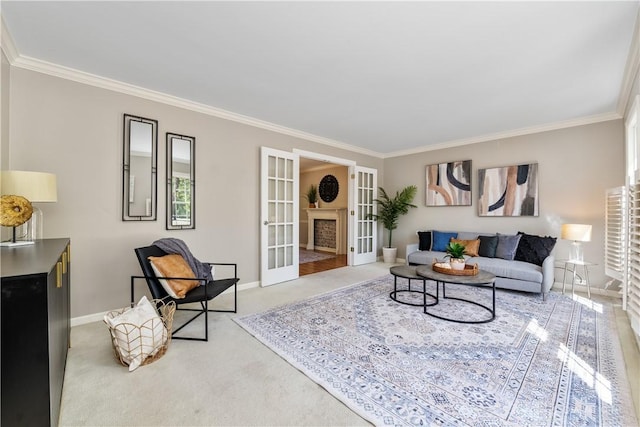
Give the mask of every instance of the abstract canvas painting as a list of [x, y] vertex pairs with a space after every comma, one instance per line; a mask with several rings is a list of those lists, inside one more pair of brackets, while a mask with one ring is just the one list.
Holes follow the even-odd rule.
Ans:
[[538, 216], [538, 167], [537, 163], [494, 168], [478, 169], [479, 186], [478, 209], [479, 216]]
[[438, 164], [428, 165], [426, 168], [426, 206], [471, 206], [471, 160], [464, 160]]

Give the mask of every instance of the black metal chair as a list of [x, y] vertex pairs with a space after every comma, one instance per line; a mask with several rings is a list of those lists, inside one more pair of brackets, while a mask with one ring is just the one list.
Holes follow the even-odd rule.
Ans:
[[[232, 266], [234, 271], [234, 278], [215, 279], [197, 287], [188, 292], [184, 299], [176, 299], [169, 296], [159, 281], [148, 259], [151, 256], [160, 257], [168, 254], [157, 246], [153, 245], [134, 249], [143, 272], [144, 276], [131, 276], [131, 303], [135, 304], [134, 291], [134, 282], [138, 279], [145, 279], [153, 299], [161, 299], [165, 301], [174, 301], [176, 305], [176, 310], [197, 312], [198, 313], [172, 332], [172, 339], [178, 339], [208, 341], [208, 312], [237, 312], [237, 284], [239, 280], [237, 276], [237, 263], [204, 263], [215, 266]], [[175, 336], [175, 334], [204, 313], [205, 318], [205, 333], [204, 338], [184, 337]], [[216, 310], [208, 308], [208, 302], [233, 286], [234, 288], [234, 310]], [[199, 303], [202, 308], [179, 308], [183, 304]], [[166, 279], [177, 279], [205, 281], [201, 278], [186, 278], [170, 277]]]

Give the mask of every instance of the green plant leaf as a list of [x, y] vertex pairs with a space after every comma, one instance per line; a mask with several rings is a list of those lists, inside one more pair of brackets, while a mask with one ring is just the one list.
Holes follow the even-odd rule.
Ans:
[[379, 186], [379, 198], [374, 200], [378, 205], [378, 213], [368, 215], [369, 218], [373, 218], [382, 222], [384, 228], [388, 230], [389, 234], [389, 247], [392, 247], [392, 231], [398, 227], [399, 217], [408, 213], [409, 209], [418, 207], [412, 204], [414, 198], [417, 192], [417, 188], [414, 184], [406, 187], [400, 191], [396, 192], [396, 194], [392, 199], [383, 188]]
[[466, 246], [456, 242], [450, 242], [445, 249], [445, 252], [448, 254], [444, 257], [452, 258], [463, 259], [465, 254], [466, 254]]

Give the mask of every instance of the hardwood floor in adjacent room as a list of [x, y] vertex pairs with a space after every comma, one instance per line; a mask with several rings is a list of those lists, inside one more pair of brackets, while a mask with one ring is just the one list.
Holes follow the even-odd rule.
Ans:
[[333, 258], [312, 262], [304, 263], [299, 265], [299, 276], [302, 276], [342, 267], [347, 266], [347, 255], [345, 254], [343, 255], [338, 255]]

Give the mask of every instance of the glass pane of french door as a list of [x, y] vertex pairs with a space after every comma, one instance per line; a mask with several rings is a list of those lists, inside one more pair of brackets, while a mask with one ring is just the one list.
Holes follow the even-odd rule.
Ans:
[[354, 190], [355, 200], [354, 206], [353, 225], [354, 234], [353, 239], [353, 265], [357, 265], [369, 263], [376, 261], [377, 247], [377, 223], [369, 215], [377, 213], [377, 207], [374, 201], [377, 197], [377, 170], [373, 169], [355, 166]]
[[299, 180], [299, 155], [292, 153], [262, 147], [261, 152], [261, 285], [266, 286], [297, 278], [299, 274], [298, 228]]

